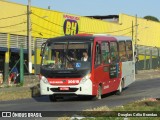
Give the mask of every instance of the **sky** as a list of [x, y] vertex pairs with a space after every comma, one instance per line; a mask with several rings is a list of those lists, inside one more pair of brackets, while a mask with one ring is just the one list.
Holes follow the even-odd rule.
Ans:
[[[54, 10], [67, 13], [83, 16], [102, 15], [117, 15], [121, 13], [123, 13], [134, 16], [137, 14], [138, 17], [143, 17], [149, 15], [157, 17], [159, 20], [160, 18], [160, 0], [31, 0], [31, 5], [34, 6], [43, 8], [47, 9], [49, 5], [51, 9]], [[24, 4], [26, 5], [28, 2], [28, 0], [7, 0], [9, 1]]]

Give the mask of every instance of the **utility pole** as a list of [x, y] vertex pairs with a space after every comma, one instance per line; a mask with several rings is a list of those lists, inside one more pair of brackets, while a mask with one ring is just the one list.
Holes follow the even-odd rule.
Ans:
[[20, 52], [20, 82], [22, 86], [24, 82], [24, 58], [23, 47], [21, 43]]
[[134, 37], [133, 34], [134, 36], [134, 29], [133, 20], [132, 22], [132, 41]]
[[138, 58], [138, 54], [137, 43], [137, 39], [138, 27], [137, 18], [137, 14], [135, 17], [135, 58], [136, 56], [135, 60], [136, 58], [135, 65], [135, 72], [137, 75], [137, 66]]
[[137, 54], [137, 37], [138, 29], [137, 18], [137, 14], [135, 17], [135, 51]]
[[30, 18], [31, 10], [31, 0], [28, 0], [27, 13], [27, 29], [28, 43], [28, 63], [29, 73], [32, 73], [32, 48], [31, 41], [32, 43], [31, 30], [31, 16]]

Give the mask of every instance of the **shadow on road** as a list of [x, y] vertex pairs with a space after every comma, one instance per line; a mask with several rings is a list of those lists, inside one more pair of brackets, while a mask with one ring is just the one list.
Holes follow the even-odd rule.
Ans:
[[[83, 102], [88, 101], [99, 101], [93, 98], [95, 97], [91, 96], [65, 96], [63, 97], [57, 97], [56, 101], [54, 102], [72, 102], [70, 101], [75, 102], [81, 101], [79, 102], [85, 101]], [[51, 102], [49, 98], [49, 96], [40, 96], [38, 97], [32, 97], [35, 101], [40, 102]], [[115, 92], [111, 92], [113, 93], [110, 93], [102, 95], [102, 99], [104, 99], [108, 97], [114, 96], [115, 94]]]
[[[96, 101], [93, 96], [68, 96], [70, 95], [65, 96], [67, 95], [63, 96], [62, 95], [59, 97], [57, 97], [56, 102], [63, 102], [74, 101], [72, 102], [77, 101], [75, 102], [80, 101]], [[36, 85], [31, 88], [32, 93], [32, 97], [35, 101], [40, 102], [50, 102], [49, 96], [41, 96], [40, 93], [40, 88], [39, 84]], [[102, 95], [102, 99], [112, 96], [113, 96], [117, 93], [116, 92], [112, 92], [107, 94]], [[128, 90], [128, 87], [127, 87], [125, 88], [124, 88], [122, 93], [123, 95], [123, 91], [124, 93], [127, 88]]]

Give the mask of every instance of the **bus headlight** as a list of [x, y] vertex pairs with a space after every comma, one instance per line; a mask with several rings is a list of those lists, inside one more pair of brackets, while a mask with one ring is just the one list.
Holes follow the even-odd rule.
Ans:
[[41, 79], [44, 83], [49, 84], [47, 78], [43, 76], [42, 75]]
[[82, 78], [80, 82], [80, 84], [84, 84], [89, 78], [90, 80], [91, 74], [88, 74]]

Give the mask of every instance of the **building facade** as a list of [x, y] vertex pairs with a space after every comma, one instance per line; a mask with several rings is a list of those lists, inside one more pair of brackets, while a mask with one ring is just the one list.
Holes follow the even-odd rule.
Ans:
[[[51, 10], [34, 7], [31, 7], [31, 11], [27, 13], [27, 6], [10, 2], [0, 1], [1, 6], [0, 27], [0, 70], [6, 77], [9, 72], [8, 68], [14, 66], [15, 62], [19, 57], [20, 46], [23, 46], [26, 64], [25, 70], [27, 73], [28, 49], [29, 46], [32, 50], [32, 58], [33, 68], [37, 74], [39, 72], [39, 68], [41, 60], [40, 55], [40, 50], [41, 44], [49, 38], [67, 35], [73, 35], [81, 33], [101, 34], [105, 34], [125, 36], [129, 36], [133, 38], [134, 42], [138, 47], [138, 52], [141, 60], [146, 59], [150, 59], [150, 54], [154, 58], [159, 57], [160, 39], [160, 23], [158, 22], [151, 21], [141, 18], [137, 18], [134, 16], [123, 14], [116, 15], [116, 19], [114, 19], [114, 22], [110, 20], [109, 21], [102, 19], [97, 19], [93, 17], [87, 17], [70, 14]], [[27, 31], [27, 15], [30, 14], [31, 18], [31, 29], [30, 29], [32, 37], [32, 45], [28, 46]], [[145, 58], [144, 56], [145, 53]]]

